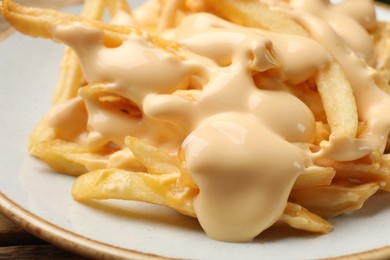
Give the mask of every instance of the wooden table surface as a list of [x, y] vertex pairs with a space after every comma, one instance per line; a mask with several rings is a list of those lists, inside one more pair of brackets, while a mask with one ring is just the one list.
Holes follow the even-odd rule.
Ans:
[[17, 225], [4, 216], [0, 214], [0, 259], [87, 259], [63, 250], [44, 241], [26, 232]]

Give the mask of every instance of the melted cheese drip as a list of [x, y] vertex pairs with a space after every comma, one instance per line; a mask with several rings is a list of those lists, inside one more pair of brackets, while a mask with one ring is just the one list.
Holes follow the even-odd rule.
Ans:
[[[79, 57], [87, 81], [91, 83], [111, 82], [103, 88], [105, 92], [122, 97], [136, 106], [142, 113], [142, 117], [134, 117], [111, 107], [103, 107], [97, 96], [101, 91], [98, 87], [82, 88], [79, 94], [84, 100], [88, 116], [87, 122], [90, 135], [87, 141], [92, 148], [111, 141], [122, 148], [125, 136], [130, 135], [147, 140], [152, 144], [171, 151], [183, 150], [187, 169], [200, 191], [194, 203], [196, 214], [207, 235], [216, 239], [228, 241], [248, 241], [276, 222], [282, 214], [292, 187], [297, 177], [310, 159], [309, 152], [300, 148], [302, 143], [312, 143], [315, 131], [315, 120], [309, 108], [296, 97], [284, 91], [259, 89], [253, 79], [253, 73], [264, 73], [264, 77], [277, 84], [296, 84], [306, 81], [335, 58], [344, 68], [353, 86], [362, 120], [368, 121], [367, 131], [357, 140], [352, 140], [352, 150], [345, 152], [343, 140], [331, 140], [314, 158], [328, 157], [335, 158], [349, 152], [348, 159], [365, 156], [357, 151], [364, 146], [369, 146], [371, 151], [377, 148], [383, 150], [389, 129], [389, 98], [375, 86], [374, 73], [366, 64], [372, 53], [371, 42], [365, 30], [373, 21], [371, 4], [367, 15], [366, 8], [359, 8], [352, 12], [344, 5], [332, 7], [320, 1], [297, 1], [290, 6], [278, 5], [274, 7], [287, 13], [302, 23], [314, 38], [278, 34], [257, 29], [240, 27], [209, 14], [201, 13], [185, 17], [177, 27], [165, 32], [163, 37], [178, 42], [188, 50], [188, 59], [183, 60], [148, 42], [147, 35], [130, 36], [120, 47], [108, 48], [102, 44], [102, 32], [76, 23], [52, 28], [56, 38], [73, 48]], [[61, 113], [68, 104], [70, 111], [76, 106], [70, 102], [51, 111], [52, 124], [56, 126], [69, 113]], [[195, 95], [189, 100], [177, 94], [180, 90], [194, 88]], [[360, 0], [360, 5], [367, 5], [368, 1]], [[164, 28], [172, 25], [166, 21]]]
[[330, 51], [343, 68], [352, 87], [357, 104], [359, 119], [367, 124], [365, 131], [356, 139], [352, 140], [341, 138], [331, 138], [329, 143], [323, 144], [322, 150], [312, 157], [316, 159], [326, 157], [336, 160], [343, 161], [355, 160], [374, 152], [384, 153], [390, 125], [390, 97], [376, 85], [377, 71], [368, 66], [372, 51], [372, 43], [369, 37], [363, 29], [371, 27], [375, 19], [374, 6], [368, 1], [363, 0], [355, 1], [348, 1], [342, 4], [334, 6], [321, 0], [295, 0], [296, 9], [290, 10], [279, 8], [302, 24], [319, 43]]

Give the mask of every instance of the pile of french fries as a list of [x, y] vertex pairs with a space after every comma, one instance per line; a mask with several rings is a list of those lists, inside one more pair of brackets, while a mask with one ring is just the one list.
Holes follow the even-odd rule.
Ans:
[[[77, 176], [72, 192], [73, 197], [78, 201], [112, 199], [133, 200], [152, 203], [170, 207], [186, 215], [196, 217], [193, 204], [200, 190], [187, 170], [182, 152], [172, 153], [151, 145], [134, 136], [126, 136], [123, 147], [108, 145], [95, 149], [79, 143], [67, 140], [65, 130], [52, 127], [45, 116], [30, 136], [29, 150], [31, 154], [41, 159], [57, 172]], [[184, 60], [188, 58], [185, 48], [178, 43], [167, 40], [158, 35], [165, 30], [176, 26], [184, 16], [199, 12], [207, 12], [221, 17], [240, 26], [252, 27], [283, 34], [291, 34], [311, 37], [310, 32], [295, 20], [279, 10], [272, 9], [267, 1], [249, 0], [184, 0], [180, 1], [162, 0], [152, 0], [144, 5], [155, 5], [154, 19], [142, 20], [141, 9], [131, 10], [127, 2], [123, 0], [85, 0], [83, 12], [78, 16], [52, 10], [21, 6], [10, 0], [2, 0], [1, 12], [12, 26], [22, 33], [34, 37], [54, 39], [51, 28], [55, 26], [77, 22], [101, 31], [104, 44], [109, 47], [119, 46], [129, 35], [146, 34], [150, 43]], [[360, 159], [351, 161], [338, 161], [331, 158], [323, 158], [309, 163], [295, 182], [283, 214], [277, 223], [312, 232], [327, 233], [332, 230], [332, 225], [325, 219], [350, 211], [360, 209], [366, 200], [379, 191], [390, 191], [390, 146], [388, 141], [387, 148], [384, 153], [374, 152]], [[313, 152], [320, 151], [323, 144], [329, 142], [331, 138], [344, 137], [355, 139], [364, 130], [366, 122], [362, 121], [357, 108], [354, 94], [351, 85], [339, 63], [333, 62], [321, 70], [306, 84], [292, 87], [288, 91], [303, 101], [312, 111], [316, 120], [316, 137], [311, 145]], [[105, 83], [87, 82], [83, 75], [78, 58], [69, 47], [65, 52], [61, 66], [60, 78], [53, 99], [53, 107], [78, 97], [80, 91]], [[371, 65], [378, 75], [377, 87], [383, 90], [384, 95], [390, 95], [390, 24], [382, 22], [376, 22], [374, 27], [368, 30], [374, 43], [375, 61]], [[101, 20], [106, 9], [112, 17], [119, 13], [126, 13], [134, 22], [135, 26], [120, 25]], [[181, 91], [181, 96], [190, 100], [195, 98], [190, 89]], [[120, 153], [128, 159], [121, 162], [114, 162], [115, 155]], [[77, 122], [79, 114], [74, 114], [66, 124]], [[113, 105], [124, 100], [119, 99], [107, 100]], [[87, 126], [80, 125], [78, 130], [88, 132]], [[135, 114], [143, 112], [134, 110]]]

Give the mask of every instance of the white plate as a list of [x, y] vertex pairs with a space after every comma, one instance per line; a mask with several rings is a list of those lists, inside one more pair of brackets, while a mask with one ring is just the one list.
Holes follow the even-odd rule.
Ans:
[[[160, 257], [166, 258], [225, 259], [285, 259], [308, 259], [348, 255], [373, 250], [359, 256], [390, 256], [390, 193], [381, 193], [368, 201], [363, 210], [330, 220], [334, 225], [335, 230], [328, 235], [316, 236], [289, 230], [270, 229], [252, 243], [227, 243], [212, 240], [206, 237], [195, 219], [184, 217], [172, 210], [152, 205], [132, 202], [119, 202], [80, 204], [72, 200], [69, 192], [74, 178], [54, 173], [43, 164], [28, 155], [26, 149], [29, 134], [39, 119], [49, 107], [54, 85], [58, 76], [58, 65], [62, 55], [63, 46], [44, 40], [31, 38], [16, 34], [0, 43], [0, 139], [0, 211], [13, 219], [31, 232], [63, 248], [95, 258], [109, 257], [142, 258]], [[383, 9], [379, 12], [381, 18], [390, 20], [390, 11]]]

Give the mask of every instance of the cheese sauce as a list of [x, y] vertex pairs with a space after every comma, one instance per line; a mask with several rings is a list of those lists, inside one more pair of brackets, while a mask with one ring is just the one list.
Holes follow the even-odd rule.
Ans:
[[371, 2], [363, 0], [349, 1], [335, 6], [320, 0], [298, 0], [293, 2], [294, 9], [284, 9], [281, 5], [275, 8], [283, 11], [295, 19], [310, 32], [311, 36], [329, 50], [343, 68], [352, 87], [358, 110], [359, 120], [367, 123], [365, 131], [355, 140], [331, 139], [329, 143], [324, 144], [321, 151], [313, 156], [316, 158], [328, 157], [335, 160], [344, 161], [355, 160], [374, 152], [383, 153], [386, 147], [386, 142], [390, 127], [390, 97], [378, 87], [377, 82], [378, 72], [368, 66], [372, 53], [372, 42], [363, 28], [371, 28], [375, 17], [374, 8]]
[[[370, 8], [359, 8], [352, 12], [347, 5], [330, 6], [321, 1], [293, 1], [292, 6], [278, 5], [272, 6], [298, 20], [310, 33], [313, 38], [279, 34], [252, 28], [240, 27], [210, 14], [202, 13], [185, 16], [177, 27], [164, 31], [162, 37], [178, 42], [185, 51], [185, 59], [179, 58], [148, 41], [148, 35], [130, 35], [119, 47], [109, 48], [103, 45], [101, 31], [76, 23], [52, 28], [56, 39], [65, 43], [74, 49], [80, 60], [89, 87], [80, 89], [78, 98], [54, 108], [49, 115], [51, 124], [56, 127], [61, 126], [70, 112], [80, 105], [80, 96], [89, 118], [83, 118], [90, 134], [84, 141], [80, 138], [81, 132], [73, 131], [65, 138], [83, 141], [95, 148], [110, 143], [124, 148], [124, 137], [131, 135], [171, 152], [183, 151], [187, 169], [200, 191], [194, 202], [195, 212], [207, 235], [218, 240], [233, 241], [248, 241], [276, 222], [282, 214], [292, 187], [296, 179], [312, 158], [338, 158], [339, 152], [345, 157], [343, 142], [331, 140], [315, 155], [300, 147], [312, 142], [315, 134], [315, 119], [311, 111], [301, 100], [284, 90], [266, 90], [254, 82], [253, 75], [259, 74], [278, 85], [302, 83], [314, 77], [317, 72], [335, 59], [342, 65], [353, 87], [362, 121], [368, 122], [366, 131], [356, 140], [351, 140], [352, 153], [347, 158], [357, 159], [376, 149], [383, 150], [389, 129], [390, 100], [375, 84], [375, 72], [367, 65], [372, 55], [371, 40], [365, 30], [375, 21], [371, 2], [359, 0], [359, 4]], [[170, 18], [182, 1], [175, 1], [165, 13]], [[165, 18], [159, 29], [173, 27], [173, 22]], [[370, 146], [366, 153], [356, 152], [364, 146]], [[148, 7], [157, 12], [154, 4]], [[186, 96], [182, 90], [190, 90]]]

